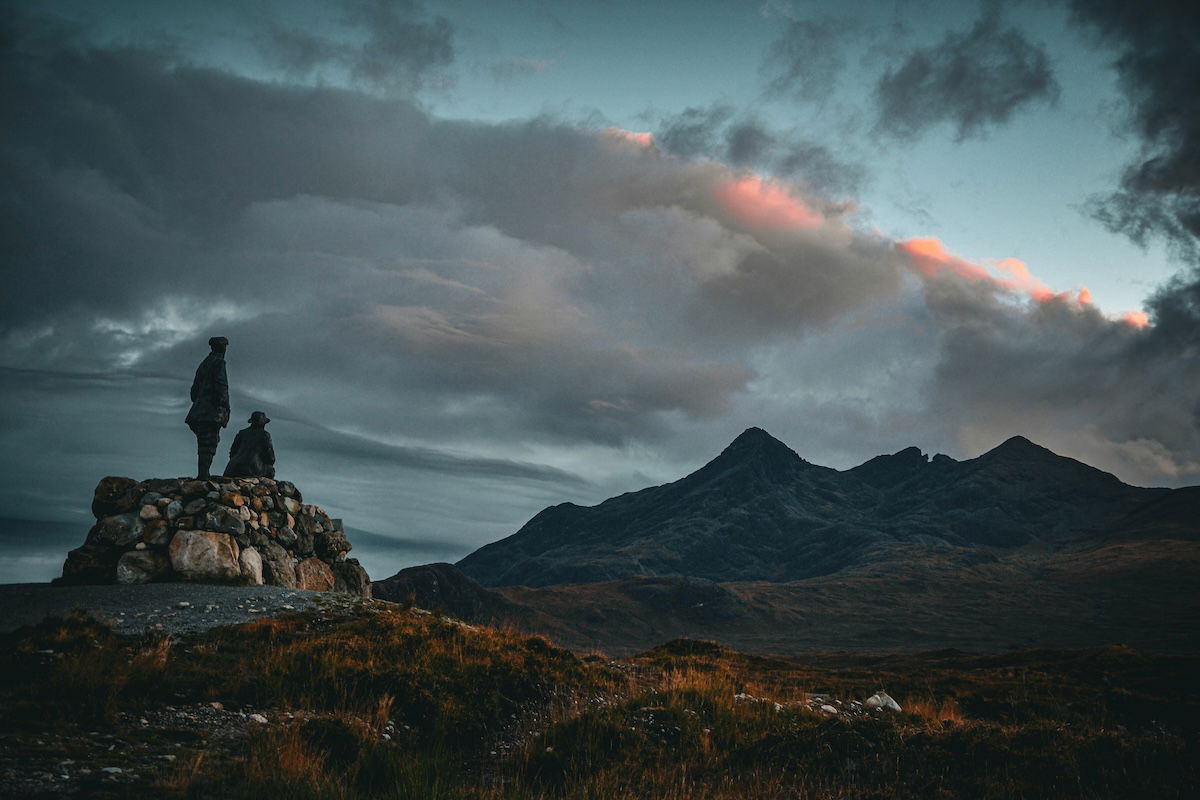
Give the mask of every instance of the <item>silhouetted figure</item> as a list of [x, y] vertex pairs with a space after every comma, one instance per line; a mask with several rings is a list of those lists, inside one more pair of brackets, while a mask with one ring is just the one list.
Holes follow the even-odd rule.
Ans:
[[210, 477], [210, 467], [218, 446], [220, 429], [228, 424], [230, 411], [227, 376], [224, 357], [229, 341], [224, 337], [213, 337], [208, 340], [212, 351], [197, 368], [190, 394], [192, 406], [185, 420], [197, 438], [198, 464], [198, 478]]
[[275, 474], [275, 456], [271, 437], [264, 427], [270, 421], [263, 411], [254, 411], [248, 421], [251, 425], [238, 432], [230, 449], [230, 460], [224, 472], [224, 477], [264, 477], [273, 478]]

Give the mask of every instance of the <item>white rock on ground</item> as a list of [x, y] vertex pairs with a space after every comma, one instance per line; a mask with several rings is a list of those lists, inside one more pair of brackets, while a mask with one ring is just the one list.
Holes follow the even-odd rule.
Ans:
[[881, 708], [897, 712], [902, 710], [899, 704], [890, 696], [886, 693], [882, 692], [877, 692], [865, 701], [866, 706], [872, 708]]

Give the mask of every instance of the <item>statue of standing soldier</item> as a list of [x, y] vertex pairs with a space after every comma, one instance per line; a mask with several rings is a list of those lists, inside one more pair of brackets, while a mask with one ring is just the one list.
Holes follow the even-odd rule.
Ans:
[[220, 429], [228, 424], [230, 413], [228, 382], [224, 357], [229, 341], [224, 337], [213, 337], [209, 339], [211, 351], [197, 368], [190, 393], [192, 404], [185, 421], [197, 437], [198, 465], [198, 477], [202, 479], [210, 477], [210, 469], [219, 441]]

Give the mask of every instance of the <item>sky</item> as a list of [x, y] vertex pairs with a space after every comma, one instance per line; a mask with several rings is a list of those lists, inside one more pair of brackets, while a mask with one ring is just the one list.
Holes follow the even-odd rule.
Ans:
[[90, 525], [90, 491], [102, 476], [165, 477], [194, 471], [194, 439], [184, 423], [189, 382], [213, 335], [226, 335], [234, 421], [224, 433], [217, 468], [240, 421], [259, 408], [270, 415], [280, 474], [358, 533], [356, 552], [377, 579], [408, 565], [458, 558], [515, 530], [545, 505], [584, 503], [678, 478], [705, 463], [746, 427], [762, 426], [809, 461], [842, 469], [908, 446], [969, 459], [1018, 434], [1143, 486], [1200, 484], [1200, 8], [1191, 3], [1076, 0], [953, 2], [624, 2], [620, 0], [241, 2], [10, 0], [0, 6], [0, 271], [0, 448], [8, 455], [0, 469], [0, 580], [49, 580]]

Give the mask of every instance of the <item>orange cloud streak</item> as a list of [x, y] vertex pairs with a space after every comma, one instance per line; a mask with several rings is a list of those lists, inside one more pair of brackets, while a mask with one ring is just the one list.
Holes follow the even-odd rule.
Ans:
[[[1026, 264], [1016, 259], [1000, 259], [990, 273], [987, 268], [950, 254], [939, 239], [930, 237], [899, 242], [898, 246], [918, 273], [927, 278], [933, 278], [946, 272], [969, 281], [980, 281], [1002, 290], [1018, 292], [1039, 303], [1057, 300], [1074, 303], [1078, 308], [1093, 307], [1095, 302], [1089, 289], [1081, 287], [1072, 299], [1072, 292], [1055, 292], [1031, 274]], [[1148, 315], [1141, 311], [1128, 311], [1119, 317], [1120, 321], [1137, 328], [1143, 328], [1150, 325]]]
[[759, 229], [813, 228], [823, 224], [822, 216], [797, 199], [783, 185], [752, 175], [722, 182], [717, 188], [715, 194], [716, 198], [729, 213], [748, 227]]
[[615, 126], [605, 129], [602, 133], [618, 139], [630, 142], [644, 148], [648, 148], [654, 145], [653, 133], [649, 132], [637, 132], [626, 130]]
[[1142, 311], [1127, 311], [1120, 317], [1120, 321], [1135, 328], [1141, 329], [1149, 326], [1150, 322], [1147, 312]]

